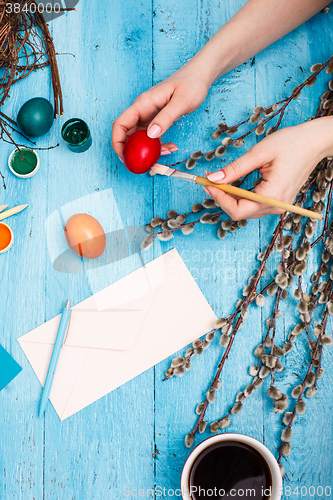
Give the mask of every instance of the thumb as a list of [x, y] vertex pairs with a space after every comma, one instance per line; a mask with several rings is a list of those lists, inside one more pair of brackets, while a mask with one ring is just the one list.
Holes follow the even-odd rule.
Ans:
[[216, 172], [210, 173], [207, 177], [211, 182], [218, 183], [227, 183], [229, 184], [235, 181], [248, 174], [254, 170], [259, 168], [267, 164], [267, 160], [263, 158], [262, 153], [260, 156], [256, 154], [251, 150], [250, 150], [242, 156], [227, 165], [221, 170]]
[[167, 131], [173, 124], [176, 121], [184, 114], [188, 112], [186, 101], [186, 97], [175, 93], [172, 97], [168, 104], [158, 113], [148, 127], [147, 132], [148, 137], [153, 138], [159, 137]]

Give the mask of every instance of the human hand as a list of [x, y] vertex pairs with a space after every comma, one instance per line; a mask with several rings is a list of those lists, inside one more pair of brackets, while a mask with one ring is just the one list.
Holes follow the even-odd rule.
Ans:
[[[122, 159], [123, 155], [124, 145], [128, 137], [137, 130], [142, 129], [147, 129], [148, 136], [152, 138], [161, 137], [173, 123], [183, 115], [192, 112], [200, 106], [206, 97], [210, 84], [190, 65], [191, 61], [168, 78], [137, 97], [131, 106], [127, 109], [117, 118], [113, 124], [112, 139], [112, 146], [118, 156]], [[161, 154], [168, 154], [178, 150], [177, 146], [172, 143], [162, 144], [161, 149]]]
[[[250, 149], [247, 153], [228, 165], [222, 170], [207, 174], [207, 178], [214, 183], [231, 183], [258, 168], [263, 180], [255, 188], [253, 192], [288, 203], [293, 203], [297, 194], [311, 172], [322, 159], [333, 154], [333, 117], [325, 117], [292, 127], [280, 130], [267, 137]], [[233, 220], [256, 218], [275, 213], [282, 213], [283, 210], [248, 200], [234, 197], [214, 187], [203, 188]]]

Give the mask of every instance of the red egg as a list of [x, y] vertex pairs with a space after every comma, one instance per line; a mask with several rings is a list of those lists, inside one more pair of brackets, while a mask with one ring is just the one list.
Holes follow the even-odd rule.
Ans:
[[82, 257], [89, 259], [96, 259], [102, 255], [106, 246], [106, 237], [102, 226], [96, 219], [88, 214], [80, 213], [72, 216], [68, 219], [64, 230], [67, 243], [71, 250]]
[[159, 139], [152, 139], [147, 136], [146, 130], [140, 130], [133, 133], [126, 141], [123, 156], [124, 164], [129, 171], [136, 174], [142, 174], [149, 171], [152, 166], [158, 161], [161, 153], [161, 144]]

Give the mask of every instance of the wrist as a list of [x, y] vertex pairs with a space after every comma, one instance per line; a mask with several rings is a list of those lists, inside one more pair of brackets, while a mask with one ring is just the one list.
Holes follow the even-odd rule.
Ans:
[[202, 79], [204, 79], [208, 87], [209, 87], [219, 78], [237, 66], [237, 55], [235, 47], [224, 45], [222, 49], [218, 40], [213, 37], [187, 64], [192, 71]]
[[318, 118], [304, 124], [302, 125], [308, 128], [308, 136], [310, 143], [314, 145], [317, 158], [318, 162], [327, 157], [333, 156], [333, 116], [324, 117]]

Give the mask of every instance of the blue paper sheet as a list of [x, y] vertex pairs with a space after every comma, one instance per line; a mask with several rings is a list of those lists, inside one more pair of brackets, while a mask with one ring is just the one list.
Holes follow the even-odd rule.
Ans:
[[0, 344], [0, 391], [8, 384], [21, 372], [22, 368]]

